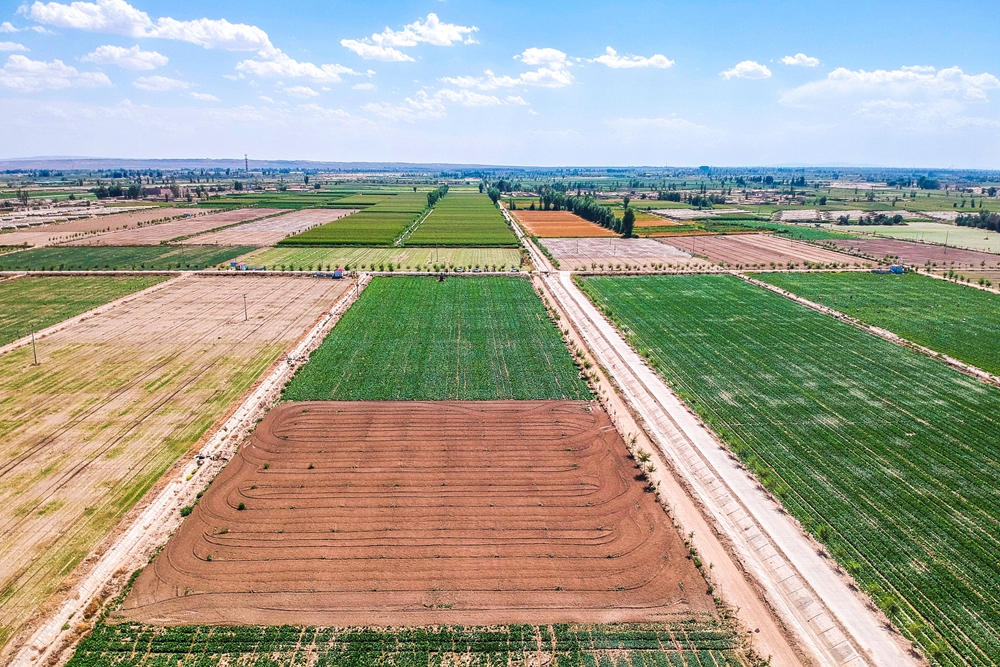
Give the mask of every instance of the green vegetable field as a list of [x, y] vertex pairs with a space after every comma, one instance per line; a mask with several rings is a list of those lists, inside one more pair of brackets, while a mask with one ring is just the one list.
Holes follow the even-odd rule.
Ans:
[[308, 230], [280, 241], [279, 246], [390, 246], [426, 211], [427, 195], [422, 192], [409, 192], [392, 195], [357, 195], [340, 200], [339, 205], [369, 206], [354, 214]]
[[995, 665], [1000, 663], [1000, 423], [1000, 391], [925, 357], [727, 275], [581, 279], [583, 290], [611, 317], [678, 394], [724, 439], [758, 477], [857, 580], [907, 637], [942, 665]]
[[436, 266], [440, 268], [463, 267], [467, 269], [493, 267], [503, 270], [521, 266], [520, 251], [514, 248], [497, 248], [463, 247], [453, 248], [403, 247], [339, 247], [333, 248], [311, 247], [287, 247], [261, 249], [240, 259], [253, 266], [264, 266], [269, 270], [280, 270], [283, 266], [290, 270], [312, 270], [319, 266], [326, 270], [339, 267], [366, 270], [388, 270], [390, 263], [395, 271], [408, 270], [430, 271]]
[[32, 249], [0, 256], [0, 270], [8, 271], [31, 270], [35, 271], [58, 270], [199, 270], [221, 264], [255, 249], [251, 246], [228, 247], [183, 245], [175, 246], [160, 245], [156, 246], [69, 246]]
[[893, 275], [845, 272], [836, 274], [782, 273], [766, 273], [755, 276], [788, 291], [835, 309], [865, 322], [888, 330], [919, 344], [996, 374], [1000, 374], [1000, 296], [981, 290], [912, 273]]
[[590, 392], [528, 279], [512, 277], [453, 277], [442, 283], [431, 277], [386, 277], [373, 279], [356, 304], [352, 306], [286, 388], [285, 400], [401, 400], [590, 399]]
[[404, 242], [408, 245], [495, 246], [517, 247], [518, 243], [517, 238], [508, 226], [502, 214], [487, 196], [479, 193], [458, 192], [452, 191], [437, 202], [432, 212], [414, 231]]
[[684, 622], [671, 624], [586, 626], [500, 626], [488, 628], [449, 627], [388, 630], [284, 627], [162, 627], [101, 624], [79, 647], [67, 667], [187, 666], [248, 665], [261, 666], [322, 665], [327, 667], [385, 665], [400, 667], [430, 667], [435, 665], [498, 666], [533, 664], [529, 661], [539, 655], [556, 657], [559, 667], [632, 667], [684, 665], [691, 667], [738, 667], [751, 664], [733, 631], [716, 622]]
[[166, 280], [168, 276], [51, 276], [37, 277], [29, 276], [6, 282], [0, 283], [0, 345], [4, 345], [32, 332], [40, 330], [114, 300], [149, 287]]

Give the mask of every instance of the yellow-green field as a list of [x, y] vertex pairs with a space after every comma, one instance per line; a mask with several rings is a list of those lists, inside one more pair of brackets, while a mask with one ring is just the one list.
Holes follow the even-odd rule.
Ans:
[[507, 269], [521, 266], [521, 255], [518, 248], [361, 248], [341, 247], [337, 248], [273, 248], [265, 249], [243, 256], [241, 260], [252, 266], [264, 266], [269, 270], [313, 270], [320, 266], [323, 270], [340, 267], [353, 269], [370, 270], [386, 267], [391, 263], [397, 270], [431, 270], [435, 266], [450, 268], [496, 267], [500, 269]]
[[825, 225], [836, 231], [847, 231], [860, 234], [881, 236], [912, 241], [921, 241], [995, 253], [1000, 253], [1000, 234], [983, 229], [933, 222], [910, 222], [904, 225], [890, 226]]

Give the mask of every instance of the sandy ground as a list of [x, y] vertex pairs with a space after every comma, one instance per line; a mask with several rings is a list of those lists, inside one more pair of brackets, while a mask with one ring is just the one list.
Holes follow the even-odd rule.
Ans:
[[738, 214], [747, 212], [740, 209], [706, 209], [702, 210], [692, 209], [657, 209], [650, 212], [670, 219], [679, 220], [690, 220], [695, 218], [714, 217], [724, 214]]
[[[206, 431], [347, 287], [344, 282], [306, 278], [248, 276], [214, 277], [191, 275], [174, 279], [117, 306], [54, 332], [37, 346], [40, 365], [34, 367], [30, 345], [0, 355], [0, 404], [5, 405], [0, 431], [0, 589], [13, 592], [0, 601], [0, 626], [8, 635], [21, 629], [54, 591], [65, 583], [73, 567], [111, 531], [120, 518], [178, 457], [195, 445]], [[248, 321], [244, 321], [243, 295], [247, 296]]]
[[882, 259], [888, 257], [893, 260], [908, 264], [923, 266], [927, 262], [936, 263], [938, 267], [957, 268], [1000, 268], [1000, 256], [994, 254], [932, 244], [880, 238], [860, 237], [856, 239], [834, 239], [822, 241], [824, 245], [835, 246], [849, 252], [861, 254], [873, 259]]
[[509, 212], [532, 234], [539, 237], [603, 237], [620, 236], [612, 231], [584, 219], [568, 211], [532, 211], [521, 209]]
[[[928, 214], [900, 209], [899, 210], [877, 211], [853, 210], [832, 210], [824, 212], [824, 219], [828, 221], [835, 222], [842, 216], [849, 216], [852, 221], [856, 221], [865, 216], [874, 215], [881, 213], [891, 216], [896, 215], [900, 215], [906, 220], [926, 218], [930, 217]], [[784, 211], [781, 218], [783, 220], [791, 220], [786, 216], [793, 211]]]
[[69, 241], [83, 234], [128, 229], [135, 229], [138, 224], [180, 217], [184, 215], [176, 209], [155, 207], [140, 211], [119, 213], [50, 224], [25, 230], [0, 234], [0, 245], [17, 245], [25, 243], [35, 247], [41, 247]]
[[849, 580], [818, 553], [817, 547], [750, 475], [679, 400], [576, 287], [566, 271], [546, 278], [546, 283], [566, 309], [574, 326], [579, 327], [601, 364], [608, 369], [669, 460], [728, 540], [751, 576], [763, 586], [770, 604], [795, 634], [808, 654], [820, 665], [914, 665], [919, 664], [885, 628], [883, 622], [849, 586]]
[[203, 497], [191, 517], [139, 579], [124, 605], [123, 619], [168, 624], [406, 625], [653, 621], [710, 616], [715, 608], [680, 538], [646, 486], [606, 413], [596, 404], [558, 401], [287, 403], [272, 411]]
[[687, 252], [706, 258], [713, 263], [723, 262], [737, 266], [768, 266], [773, 262], [778, 265], [799, 264], [806, 262], [826, 264], [835, 263], [851, 263], [861, 260], [843, 253], [839, 253], [810, 244], [766, 234], [741, 234], [739, 235], [707, 235], [686, 237], [682, 239], [675, 237], [664, 238], [658, 241]]
[[929, 211], [921, 213], [925, 217], [946, 222], [954, 222], [957, 218], [959, 214], [966, 211], [959, 211], [955, 210], [953, 211]]
[[67, 245], [105, 246], [154, 245], [177, 238], [201, 233], [220, 227], [271, 215], [280, 211], [276, 209], [246, 208], [204, 215], [197, 211], [192, 211], [191, 217], [135, 229], [122, 230], [88, 237], [68, 243]]
[[356, 212], [356, 209], [305, 209], [278, 216], [251, 222], [231, 228], [199, 235], [181, 242], [186, 244], [236, 246], [245, 245], [256, 246], [273, 246], [285, 238], [323, 224], [339, 219]]
[[823, 213], [817, 210], [802, 209], [804, 210], [781, 210], [775, 213], [775, 220], [798, 222], [820, 221], [825, 219]]
[[595, 265], [614, 264], [647, 265], [654, 263], [670, 263], [675, 265], [686, 265], [700, 260], [693, 259], [689, 253], [653, 239], [637, 238], [625, 239], [618, 237], [604, 239], [584, 238], [546, 238], [542, 243], [560, 263], [564, 269], [590, 269]]

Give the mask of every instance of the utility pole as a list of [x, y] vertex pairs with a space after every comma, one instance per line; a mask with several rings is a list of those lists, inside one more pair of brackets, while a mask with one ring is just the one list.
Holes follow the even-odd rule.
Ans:
[[248, 317], [247, 304], [246, 296], [244, 293], [243, 297], [245, 316], [245, 321], [248, 321]]

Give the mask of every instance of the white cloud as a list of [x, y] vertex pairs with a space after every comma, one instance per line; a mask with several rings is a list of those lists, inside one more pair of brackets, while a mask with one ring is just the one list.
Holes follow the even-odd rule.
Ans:
[[467, 106], [492, 106], [504, 104], [496, 96], [486, 95], [467, 90], [455, 91], [448, 89], [442, 89], [435, 94], [436, 99], [458, 103]]
[[140, 77], [133, 82], [133, 86], [142, 90], [162, 92], [172, 90], [189, 88], [190, 84], [183, 81], [162, 76], [150, 76], [148, 77]]
[[112, 86], [111, 80], [103, 73], [81, 72], [59, 60], [53, 60], [52, 62], [34, 61], [22, 55], [11, 55], [0, 72], [0, 87], [25, 92], [33, 92], [42, 90], [75, 87], [91, 87]]
[[523, 106], [527, 106], [529, 104], [524, 99], [519, 96], [515, 96], [511, 95], [506, 98], [507, 103], [515, 105]]
[[188, 95], [195, 100], [213, 102], [220, 102], [221, 100], [217, 97], [211, 94], [203, 93], [192, 92]]
[[284, 87], [280, 89], [286, 94], [290, 96], [306, 99], [318, 96], [320, 93], [307, 86], [303, 86], [298, 86]]
[[620, 56], [612, 47], [608, 46], [604, 55], [588, 60], [588, 62], [597, 62], [616, 69], [629, 68], [643, 68], [647, 67], [664, 68], [669, 68], [675, 64], [673, 60], [669, 60], [664, 56], [660, 54], [655, 54], [651, 57], [635, 56]]
[[2, 22], [0, 25], [0, 33], [15, 33], [21, 31], [14, 26], [9, 22]]
[[151, 70], [167, 64], [168, 58], [154, 51], [144, 51], [137, 45], [129, 49], [110, 45], [104, 45], [98, 47], [95, 51], [81, 58], [81, 61], [118, 66], [126, 69], [137, 70]]
[[12, 42], [8, 42], [4, 41], [0, 43], [0, 52], [26, 52], [29, 50], [23, 45], [18, 43]]
[[764, 79], [772, 77], [771, 71], [765, 66], [754, 61], [747, 60], [739, 63], [733, 68], [720, 73], [721, 76], [728, 80], [733, 78], [756, 79]]
[[819, 58], [810, 57], [802, 53], [798, 53], [794, 56], [786, 56], [781, 59], [781, 62], [786, 65], [795, 66], [799, 66], [814, 67], [820, 64]]
[[236, 69], [243, 74], [255, 76], [268, 77], [307, 78], [317, 81], [340, 82], [342, 74], [359, 75], [350, 68], [335, 64], [316, 65], [308, 62], [298, 62], [280, 51], [276, 51], [269, 60], [245, 60], [236, 65]]
[[354, 90], [376, 90], [376, 85], [372, 83], [359, 83], [361, 84], [356, 84], [351, 88]]
[[29, 29], [39, 34], [48, 35], [53, 35], [58, 34], [53, 31], [47, 29], [43, 26], [37, 25], [32, 27]]
[[406, 98], [398, 107], [388, 103], [372, 103], [366, 104], [362, 108], [367, 111], [391, 120], [404, 120], [410, 122], [418, 119], [429, 118], [439, 118], [445, 116], [445, 106], [440, 100], [428, 96], [426, 92], [421, 90], [416, 93], [412, 98]]
[[571, 84], [575, 77], [567, 70], [571, 65], [565, 53], [551, 48], [530, 48], [514, 58], [529, 66], [538, 66], [537, 70], [525, 72], [516, 77], [506, 76], [498, 76], [490, 70], [486, 70], [484, 77], [463, 76], [459, 77], [444, 77], [441, 81], [463, 88], [477, 88], [481, 90], [491, 90], [521, 86], [560, 88]]
[[429, 13], [424, 21], [417, 20], [398, 31], [386, 27], [384, 31], [360, 40], [348, 39], [341, 40], [341, 45], [366, 59], [395, 62], [406, 61], [413, 61], [412, 57], [394, 47], [413, 47], [423, 43], [439, 46], [449, 46], [457, 42], [476, 43], [471, 34], [479, 30], [474, 26], [469, 27], [441, 22], [436, 13]]
[[179, 21], [169, 17], [151, 19], [148, 14], [132, 6], [123, 0], [99, 0], [95, 3], [78, 1], [67, 5], [55, 2], [44, 3], [37, 1], [29, 7], [25, 6], [23, 12], [30, 18], [43, 24], [108, 34], [116, 34], [136, 38], [157, 38], [178, 40], [193, 43], [206, 48], [240, 51], [264, 51], [270, 53], [274, 50], [266, 33], [258, 27], [244, 24], [233, 24], [224, 19], [213, 20], [205, 18], [188, 21]]
[[1000, 89], [1000, 79], [989, 73], [968, 76], [958, 66], [937, 71], [934, 67], [914, 66], [894, 70], [856, 71], [840, 68], [830, 72], [826, 78], [811, 82], [787, 92], [779, 100], [783, 105], [808, 108], [828, 105], [832, 103], [863, 105], [866, 101], [879, 100], [894, 102], [926, 103], [944, 99], [951, 99], [959, 101], [983, 101], [987, 99], [987, 91]]
[[274, 104], [275, 102], [273, 99], [267, 96], [261, 94], [257, 97], [265, 102], [270, 104]]

